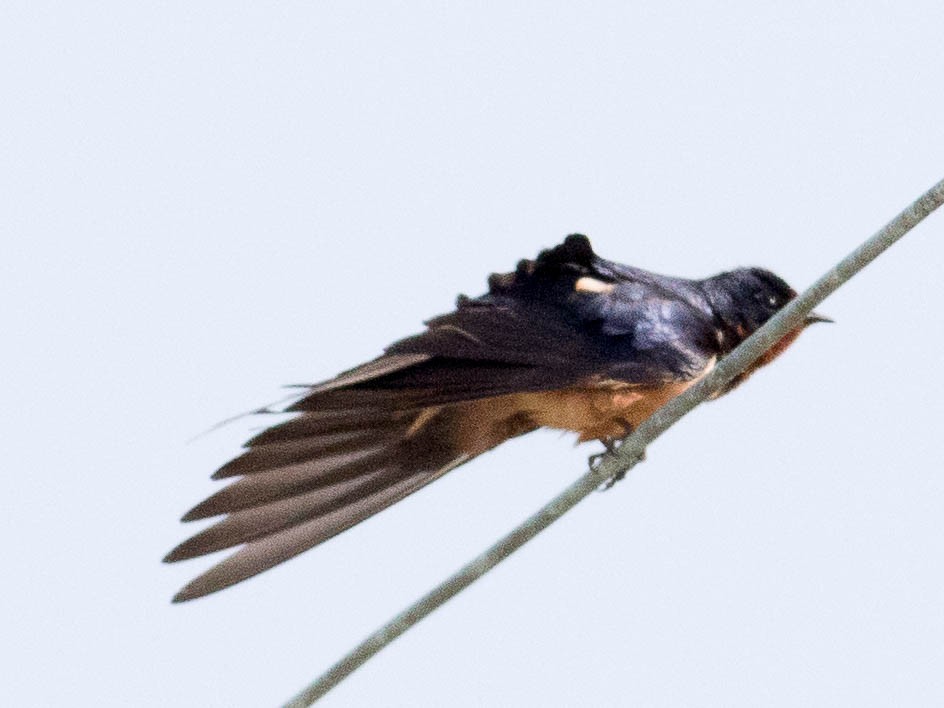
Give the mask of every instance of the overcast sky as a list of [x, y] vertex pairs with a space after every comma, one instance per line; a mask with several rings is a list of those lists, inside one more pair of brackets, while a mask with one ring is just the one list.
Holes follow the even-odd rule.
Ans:
[[[511, 3], [484, 9], [473, 3], [5, 3], [0, 4], [0, 303], [0, 413], [4, 434], [1, 634], [7, 651], [0, 703], [8, 705], [262, 706], [283, 702], [369, 632], [503, 534], [583, 472], [596, 447], [550, 431], [534, 434], [491, 452], [326, 545], [222, 594], [174, 607], [169, 597], [211, 562], [159, 563], [163, 554], [195, 529], [178, 524], [180, 514], [219, 486], [208, 479], [261, 421], [245, 419], [188, 445], [186, 441], [222, 418], [281, 397], [283, 384], [318, 381], [367, 359], [452, 305], [456, 293], [482, 293], [486, 278], [580, 230], [606, 258], [676, 275], [699, 277], [740, 265], [764, 265], [801, 289], [944, 175], [943, 3]], [[787, 354], [730, 396], [698, 409], [651, 447], [647, 461], [612, 491], [593, 496], [493, 573], [384, 651], [324, 700], [324, 706], [868, 706], [944, 704], [944, 452], [941, 447], [944, 217], [937, 213], [820, 308], [838, 324], [810, 329]]]

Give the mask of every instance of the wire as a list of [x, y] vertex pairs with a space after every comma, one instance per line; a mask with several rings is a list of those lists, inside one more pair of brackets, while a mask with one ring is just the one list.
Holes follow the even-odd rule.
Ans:
[[692, 409], [709, 398], [795, 328], [801, 325], [816, 306], [909, 231], [944, 202], [944, 180], [941, 180], [792, 301], [720, 362], [706, 377], [658, 410], [625, 439], [614, 452], [605, 454], [599, 463], [520, 525], [454, 574], [374, 632], [287, 703], [284, 708], [298, 708], [311, 705], [393, 640], [485, 574], [607, 481], [626, 473], [643, 458], [647, 446]]

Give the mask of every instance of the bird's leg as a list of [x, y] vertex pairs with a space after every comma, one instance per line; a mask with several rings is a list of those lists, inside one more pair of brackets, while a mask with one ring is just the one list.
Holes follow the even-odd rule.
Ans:
[[596, 453], [589, 456], [588, 461], [590, 469], [595, 470], [603, 459], [608, 454], [615, 454], [619, 446], [619, 439], [611, 438], [600, 438], [599, 440], [603, 445], [605, 449], [604, 452]]
[[605, 456], [605, 452], [601, 453], [594, 453], [588, 457], [588, 461], [589, 467], [591, 471], [595, 471], [598, 466], [602, 460]]
[[608, 454], [615, 454], [619, 446], [619, 439], [607, 437], [605, 438], [598, 438], [599, 442], [602, 443], [605, 449], [604, 452], [596, 453], [589, 456], [588, 461], [590, 469], [595, 470], [603, 459]]
[[[625, 419], [619, 419], [613, 422], [618, 423], [623, 429], [623, 435], [619, 437], [611, 437], [601, 438], [600, 441], [606, 449], [606, 453], [602, 453], [591, 456], [590, 461], [591, 469], [595, 469], [603, 457], [607, 453], [614, 454], [619, 448], [624, 438], [633, 432], [633, 427], [631, 423]], [[627, 472], [624, 470], [615, 475], [604, 484], [603, 491], [610, 489], [618, 482], [625, 478]], [[645, 450], [640, 455], [639, 461], [645, 460]]]
[[620, 418], [612, 421], [622, 427], [622, 434], [618, 436], [608, 436], [599, 439], [609, 453], [615, 453], [622, 443], [624, 438], [633, 432], [633, 427], [631, 423], [625, 419]]

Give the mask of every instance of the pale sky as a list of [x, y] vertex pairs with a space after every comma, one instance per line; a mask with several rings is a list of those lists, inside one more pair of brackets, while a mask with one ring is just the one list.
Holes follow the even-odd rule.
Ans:
[[[346, 534], [240, 586], [179, 607], [169, 597], [212, 561], [163, 565], [160, 557], [198, 526], [177, 523], [182, 512], [221, 486], [208, 479], [261, 421], [245, 419], [187, 445], [187, 440], [223, 418], [283, 396], [280, 385], [329, 379], [451, 307], [456, 293], [482, 293], [486, 278], [580, 230], [606, 258], [674, 275], [700, 277], [740, 265], [764, 265], [802, 289], [944, 175], [944, 3], [778, 3], [426, 3], [7, 3], [0, 5], [0, 170], [1, 422], [6, 433], [0, 633], [6, 651], [0, 705], [271, 706], [284, 701], [376, 627], [518, 523], [581, 474], [596, 446], [551, 432], [536, 433], [487, 454]], [[944, 453], [941, 449], [944, 213], [936, 214], [820, 308], [838, 324], [810, 329], [787, 354], [730, 396], [699, 408], [650, 448], [647, 461], [609, 493], [595, 494], [500, 568], [394, 643], [325, 698], [323, 706], [868, 706], [944, 704]]]

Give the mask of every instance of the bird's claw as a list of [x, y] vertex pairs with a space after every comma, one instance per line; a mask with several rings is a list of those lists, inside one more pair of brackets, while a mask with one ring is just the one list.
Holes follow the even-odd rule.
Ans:
[[618, 473], [609, 479], [604, 485], [601, 491], [606, 491], [612, 488], [617, 482], [622, 481], [626, 477], [627, 471], [623, 470]]
[[[591, 471], [596, 471], [604, 457], [608, 454], [615, 453], [619, 446], [618, 444], [614, 445], [611, 443], [603, 442], [607, 448], [605, 452], [593, 454], [589, 458], [589, 464]], [[600, 491], [606, 491], [610, 489], [617, 483], [623, 480], [627, 475], [628, 470], [622, 470], [608, 479], [603, 485]], [[646, 455], [645, 450], [641, 451], [636, 459], [636, 464], [646, 460]]]
[[603, 459], [608, 454], [615, 454], [619, 447], [621, 440], [617, 439], [610, 439], [609, 438], [600, 440], [606, 450], [600, 453], [596, 453], [589, 456], [588, 461], [591, 471], [595, 471]]

